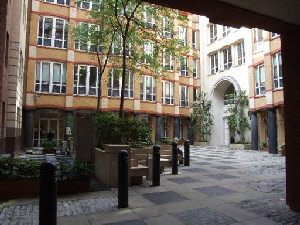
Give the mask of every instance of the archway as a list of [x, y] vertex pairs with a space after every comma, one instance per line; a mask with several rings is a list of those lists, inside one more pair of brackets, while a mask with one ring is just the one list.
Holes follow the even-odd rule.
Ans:
[[235, 134], [231, 131], [225, 118], [227, 112], [228, 106], [226, 103], [226, 96], [232, 95], [240, 91], [240, 87], [236, 80], [232, 77], [223, 77], [217, 81], [214, 86], [211, 92], [211, 96], [212, 104], [211, 112], [214, 117], [214, 125], [212, 126], [212, 130], [210, 143], [211, 145], [228, 146], [230, 143], [230, 138]]

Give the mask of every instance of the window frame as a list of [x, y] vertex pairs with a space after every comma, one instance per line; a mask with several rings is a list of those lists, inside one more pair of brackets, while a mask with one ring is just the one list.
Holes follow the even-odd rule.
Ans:
[[[217, 73], [219, 68], [218, 65], [218, 52], [217, 52], [210, 54], [209, 61], [210, 59], [210, 75], [216, 74]], [[214, 62], [212, 65], [212, 59], [213, 57], [213, 62]]]
[[210, 24], [209, 26], [210, 44], [214, 43], [217, 39], [217, 25], [215, 24]]
[[[264, 64], [260, 64], [262, 65], [259, 65], [255, 67], [254, 66], [255, 83], [255, 92], [256, 96], [261, 96], [265, 95], [266, 91], [266, 84], [265, 84], [266, 82], [265, 77]], [[263, 72], [264, 78], [264, 82], [261, 82], [261, 75], [262, 75], [260, 71], [261, 71], [260, 69], [261, 67]], [[259, 72], [257, 75], [257, 71]], [[264, 83], [263, 85], [261, 84]]]
[[[85, 65], [80, 64], [76, 64], [75, 66], [74, 64], [74, 82], [73, 94], [76, 95], [94, 96], [98, 96], [98, 92], [99, 74], [99, 69], [97, 66]], [[79, 86], [79, 83], [80, 67], [86, 67], [86, 71], [85, 84], [84, 86], [82, 85]], [[96, 86], [91, 87], [90, 82], [91, 68], [96, 68]], [[83, 88], [81, 87], [85, 87], [85, 93], [79, 93], [79, 88]], [[94, 94], [90, 94], [90, 89], [95, 89], [96, 91], [96, 93]], [[75, 74], [75, 70], [77, 67], [77, 71]], [[76, 92], [75, 94], [75, 90], [76, 88]], [[76, 76], [77, 74], [77, 77], [75, 77]], [[76, 85], [75, 83], [76, 80]]]
[[197, 71], [198, 73], [197, 64], [197, 59], [193, 59], [193, 78], [197, 78]]
[[[96, 53], [97, 51], [94, 51], [90, 48], [93, 46], [91, 42], [89, 41], [86, 43], [80, 42], [75, 39], [74, 42], [74, 48], [76, 51], [89, 52], [94, 52]], [[91, 23], [85, 22], [81, 22], [77, 23], [77, 25], [81, 25], [80, 26], [84, 24], [88, 24], [86, 25], [90, 28], [89, 29], [93, 26], [98, 27], [96, 28], [100, 29], [99, 26], [96, 25]], [[81, 46], [85, 44], [87, 47], [87, 49], [81, 49]], [[96, 46], [98, 52], [102, 52], [100, 50], [101, 46]], [[90, 34], [91, 33], [87, 34], [90, 35]]]
[[[163, 70], [170, 71], [174, 71], [174, 58], [173, 54], [170, 53], [169, 56], [166, 52], [164, 48], [163, 50], [163, 51], [162, 55], [163, 53], [162, 60]], [[169, 69], [165, 67], [167, 67], [168, 65]], [[168, 56], [170, 57], [165, 57]]]
[[[77, 8], [85, 10], [94, 11], [100, 11], [100, 6], [101, 2], [100, 0], [99, 4], [97, 4], [90, 0], [78, 0], [77, 3]], [[89, 4], [89, 8], [85, 8], [81, 6], [83, 5], [82, 3], [84, 2]], [[96, 10], [93, 9], [94, 4], [95, 5], [98, 5], [98, 9]]]
[[[46, 16], [39, 16], [38, 25], [37, 45], [38, 46], [42, 46], [54, 48], [63, 49], [67, 49], [68, 47], [68, 22], [66, 19], [58, 18], [60, 17]], [[57, 20], [62, 20], [63, 22], [63, 33], [62, 38], [64, 39], [56, 39], [55, 35], [56, 36], [57, 29], [56, 23], [57, 25]], [[46, 19], [50, 19], [52, 20], [51, 31], [51, 38], [45, 38], [45, 21]], [[40, 36], [40, 22], [41, 18], [43, 19], [42, 26], [42, 36]], [[55, 41], [61, 41], [62, 43], [62, 47], [57, 47], [55, 43]], [[46, 39], [50, 40], [51, 44], [49, 45], [45, 45], [45, 39]], [[39, 42], [41, 39], [41, 44], [39, 44]]]
[[[163, 18], [162, 16], [162, 35], [163, 37], [168, 39], [172, 39], [174, 35], [173, 36], [174, 28], [174, 23], [173, 19], [164, 16]], [[170, 27], [172, 24], [172, 30], [168, 31], [166, 31], [166, 24], [169, 23], [170, 23]]]
[[169, 139], [169, 120], [167, 116], [162, 116], [161, 121], [161, 139], [165, 139], [165, 140]]
[[[66, 64], [52, 61], [38, 61], [36, 62], [35, 73], [35, 84], [34, 88], [35, 92], [40, 93], [62, 94], [64, 94], [66, 93]], [[42, 84], [43, 74], [43, 63], [48, 63], [49, 65], [49, 82], [48, 91], [42, 91], [42, 87], [43, 83]], [[54, 68], [54, 64], [59, 64], [61, 73], [60, 74], [60, 84], [58, 85], [53, 83]], [[60, 87], [60, 91], [58, 92], [53, 92], [53, 86], [58, 86]], [[38, 74], [39, 76], [39, 82], [37, 82], [37, 78]], [[63, 78], [65, 78], [65, 83], [63, 83]], [[37, 89], [37, 84], [39, 88]], [[39, 70], [39, 74], [38, 73], [38, 68]], [[64, 92], [63, 90], [64, 87]], [[39, 64], [39, 68], [38, 67]]]
[[[282, 67], [282, 60], [281, 51], [272, 55], [272, 73], [274, 85], [274, 89], [279, 89], [283, 88], [283, 84]], [[275, 76], [275, 69], [278, 77], [276, 79]], [[274, 60], [275, 62], [276, 60], [277, 65], [274, 64]], [[276, 80], [278, 85], [276, 88]], [[275, 56], [275, 60], [274, 59]]]
[[[174, 83], [172, 82], [163, 80], [162, 83], [162, 103], [168, 105], [174, 105]], [[169, 86], [170, 97], [166, 97], [166, 85], [170, 85]], [[169, 103], [167, 103], [167, 100], [169, 100]]]
[[143, 10], [142, 13], [142, 19], [144, 23], [146, 28], [153, 29], [157, 28], [156, 27], [156, 22], [154, 17], [153, 14], [151, 14], [147, 9], [150, 7], [146, 5], [145, 5]]
[[193, 29], [192, 34], [192, 48], [194, 51], [197, 47], [197, 31], [194, 31]]
[[[240, 66], [244, 64], [245, 64], [245, 45], [244, 41], [237, 43], [237, 65]], [[241, 57], [239, 57], [239, 45], [241, 50], [240, 52], [241, 54]]]
[[232, 65], [232, 61], [231, 46], [230, 46], [226, 48], [225, 47], [222, 51], [223, 55], [223, 70], [228, 70], [230, 69]]
[[[253, 38], [254, 48], [254, 53], [262, 52], [263, 50], [263, 42], [264, 44], [263, 35], [263, 31], [262, 29], [254, 28], [254, 35], [253, 33], [254, 39]], [[259, 36], [259, 31], [261, 31], [261, 39], [259, 42], [260, 37]]]
[[59, 0], [51, 0], [53, 1], [45, 0], [40, 0], [41, 2], [45, 2], [53, 4], [64, 5], [69, 6], [70, 4], [70, 0], [62, 0], [65, 2], [63, 4], [59, 3], [56, 2]]
[[[155, 42], [153, 41], [148, 40], [148, 42], [144, 42], [143, 45], [143, 52], [144, 56], [148, 56], [152, 58], [153, 58], [155, 49]], [[150, 64], [149, 59], [146, 58], [148, 57], [143, 57], [142, 62], [142, 63], [146, 64]]]
[[229, 26], [223, 26], [223, 37], [229, 36], [228, 35], [231, 31], [231, 27]]
[[[189, 87], [184, 85], [179, 85], [179, 106], [182, 107], [189, 107]], [[182, 89], [186, 89], [184, 91], [185, 96], [182, 96]], [[183, 97], [184, 99], [181, 98]]]
[[188, 57], [186, 56], [179, 56], [181, 57], [180, 62], [180, 76], [183, 76], [187, 77], [189, 76], [188, 71]]
[[[107, 84], [108, 88], [108, 97], [117, 98], [121, 98], [122, 84], [122, 76], [119, 76], [119, 82], [118, 80], [119, 86], [118, 88], [114, 88], [114, 78], [113, 73], [115, 70], [119, 70], [122, 71], [122, 69], [118, 68], [111, 68], [109, 71], [109, 75]], [[125, 81], [124, 98], [126, 98], [130, 99], [134, 98], [134, 75], [133, 71], [129, 70], [126, 70], [129, 76], [128, 79], [128, 84], [126, 84], [126, 79]], [[118, 90], [118, 96], [116, 95], [114, 95], [114, 91], [115, 91]], [[127, 90], [128, 96], [125, 95], [125, 94], [126, 88]], [[125, 86], [128, 85], [128, 88]], [[130, 82], [131, 80], [132, 82], [132, 83]], [[131, 94], [132, 92], [132, 96]]]
[[[156, 102], [156, 78], [152, 76], [144, 75], [142, 75], [140, 79], [140, 99], [142, 101]], [[147, 100], [147, 79], [151, 79], [150, 94], [150, 100]], [[142, 89], [141, 87], [142, 85], [143, 87]]]
[[187, 28], [179, 25], [178, 28], [178, 39], [182, 41], [181, 45], [184, 46], [188, 46], [188, 32]]

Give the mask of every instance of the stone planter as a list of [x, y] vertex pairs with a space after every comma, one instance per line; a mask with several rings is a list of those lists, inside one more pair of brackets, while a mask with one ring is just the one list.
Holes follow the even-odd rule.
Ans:
[[62, 181], [57, 183], [57, 193], [60, 194], [78, 193], [84, 192], [88, 192], [90, 188], [90, 180], [85, 180], [87, 181]]
[[268, 152], [269, 151], [269, 147], [263, 147], [262, 149], [263, 151], [267, 151]]
[[230, 143], [230, 149], [237, 150], [250, 150], [251, 149], [251, 145], [249, 144], [236, 144], [232, 143], [231, 145]]
[[205, 141], [207, 142], [200, 141], [202, 142], [194, 142], [194, 145], [197, 146], [206, 147], [204, 146], [209, 146], [209, 142]]

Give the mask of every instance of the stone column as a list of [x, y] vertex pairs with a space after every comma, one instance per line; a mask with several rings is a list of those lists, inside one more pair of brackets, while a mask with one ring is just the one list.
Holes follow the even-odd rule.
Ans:
[[33, 148], [33, 135], [34, 117], [34, 110], [25, 110], [25, 120], [26, 118], [25, 126], [25, 132], [24, 136], [25, 140], [25, 147], [28, 148]]
[[275, 108], [272, 108], [268, 109], [267, 118], [268, 116], [268, 139], [269, 149], [269, 153], [276, 154], [278, 153], [277, 146], [277, 133], [276, 116], [276, 110]]
[[284, 109], [285, 131], [286, 164], [286, 200], [291, 209], [296, 211], [300, 211], [300, 153], [299, 148], [300, 144], [300, 140], [299, 136], [300, 132], [300, 93], [299, 89], [300, 85], [300, 79], [299, 60], [296, 56], [299, 54], [300, 46], [300, 29], [296, 29], [290, 32], [281, 34], [283, 76], [284, 90]]
[[180, 121], [179, 117], [174, 117], [174, 139], [175, 137], [179, 138], [180, 134]]
[[191, 146], [192, 145], [194, 144], [194, 136], [192, 126], [191, 118], [188, 118], [188, 138]]
[[156, 119], [155, 134], [155, 140], [157, 144], [161, 139], [161, 125], [160, 127], [161, 123], [161, 116], [158, 116], [157, 114]]
[[251, 112], [251, 149], [254, 150], [258, 150], [258, 127], [257, 112]]

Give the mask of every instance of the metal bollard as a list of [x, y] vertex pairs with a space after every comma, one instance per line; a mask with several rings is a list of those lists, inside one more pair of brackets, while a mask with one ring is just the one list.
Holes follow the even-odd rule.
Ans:
[[184, 143], [184, 166], [190, 166], [190, 144], [189, 140], [186, 140]]
[[128, 206], [128, 153], [126, 150], [122, 150], [119, 152], [118, 159], [118, 207], [121, 208], [127, 208]]
[[172, 145], [172, 174], [178, 174], [178, 149], [177, 151], [178, 147], [177, 149], [178, 144], [175, 142], [173, 142]]
[[56, 174], [56, 166], [50, 162], [44, 161], [46, 162], [43, 162], [40, 168], [41, 177], [40, 178], [40, 186], [39, 207], [39, 224], [48, 225], [56, 225], [57, 223], [57, 195]]
[[160, 152], [160, 147], [156, 144], [153, 148], [153, 186], [160, 186], [160, 154], [159, 150]]

